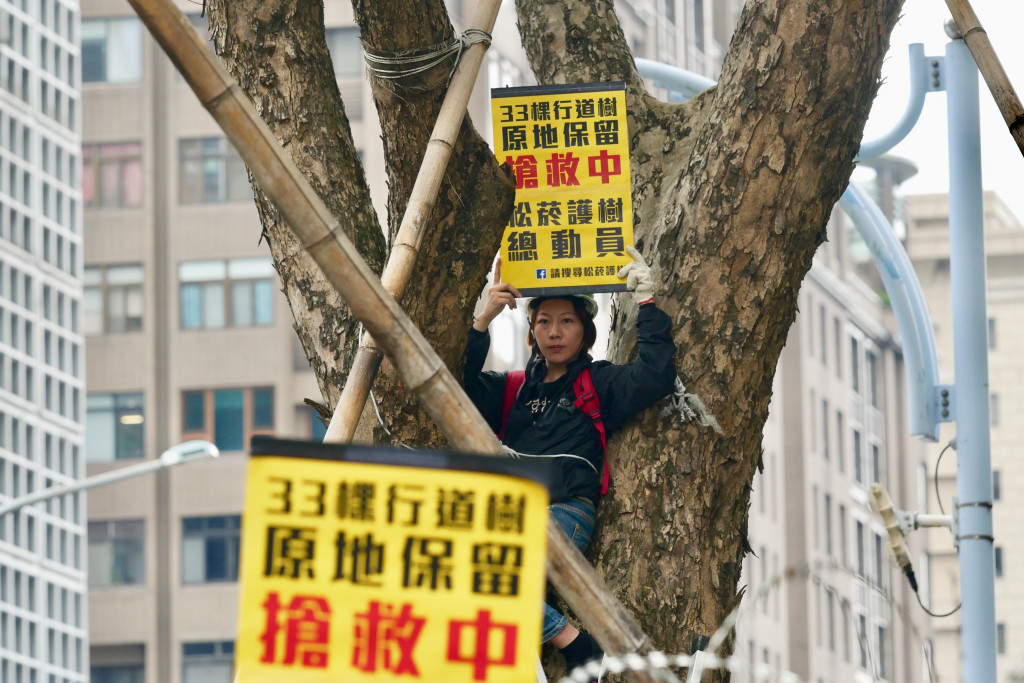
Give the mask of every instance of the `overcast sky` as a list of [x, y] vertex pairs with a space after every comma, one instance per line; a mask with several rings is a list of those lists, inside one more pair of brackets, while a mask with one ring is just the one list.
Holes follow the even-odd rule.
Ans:
[[[924, 43], [926, 56], [942, 56], [949, 41], [942, 27], [950, 15], [944, 0], [906, 0], [903, 17], [892, 35], [892, 46], [883, 69], [884, 81], [865, 133], [865, 139], [872, 139], [887, 131], [897, 122], [905, 107], [908, 78], [907, 45], [914, 42]], [[1024, 222], [1024, 158], [1011, 137], [984, 80], [979, 76], [981, 109], [983, 182], [985, 190], [995, 190]], [[890, 152], [909, 159], [917, 164], [920, 173], [903, 185], [906, 194], [948, 192], [948, 147], [946, 125], [946, 93], [928, 93], [920, 121], [904, 141]], [[1024, 26], [1024, 0], [972, 0], [972, 5], [988, 35], [1001, 62], [1019, 96], [1024, 92], [1024, 42], [1019, 38]]]

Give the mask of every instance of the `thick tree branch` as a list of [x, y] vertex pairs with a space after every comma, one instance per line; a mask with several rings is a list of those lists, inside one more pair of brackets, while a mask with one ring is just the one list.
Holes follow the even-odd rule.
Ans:
[[[476, 301], [496, 252], [515, 192], [511, 175], [499, 167], [493, 154], [467, 117], [461, 130], [421, 247], [421, 256], [401, 303], [451, 369], [461, 369], [462, 351]], [[371, 82], [382, 130], [389, 185], [389, 234], [396, 234], [443, 99], [452, 63], [445, 62], [427, 73], [393, 83]], [[442, 0], [422, 0], [412, 3], [401, 0], [353, 0], [353, 6], [366, 50], [403, 54], [448, 41], [454, 34]], [[378, 394], [391, 398], [385, 417], [389, 430], [406, 443], [440, 443], [438, 434], [412, 399], [396, 387], [396, 378], [385, 366], [378, 381]], [[387, 440], [383, 430], [376, 430], [375, 440]]]
[[[219, 56], [333, 214], [344, 217], [346, 231], [368, 263], [379, 272], [383, 266], [385, 246], [336, 83], [327, 48], [321, 6], [318, 2], [240, 1], [209, 0], [210, 25]], [[310, 257], [303, 250], [270, 201], [257, 186], [254, 191], [265, 234], [294, 317], [296, 331], [317, 376], [325, 401], [332, 406], [340, 390], [348, 360], [355, 345], [358, 324]]]

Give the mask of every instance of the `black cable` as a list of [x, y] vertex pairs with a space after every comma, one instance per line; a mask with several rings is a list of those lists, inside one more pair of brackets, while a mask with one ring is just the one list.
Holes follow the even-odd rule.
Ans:
[[[918, 590], [912, 568], [908, 565], [904, 570], [909, 582], [922, 609], [929, 615], [936, 618], [942, 618], [951, 616], [961, 609], [962, 603], [960, 603], [954, 608], [948, 612], [939, 614], [933, 612], [923, 604], [920, 594]], [[946, 514], [942, 503], [939, 485], [939, 467], [943, 456], [948, 449], [955, 446], [955, 438], [950, 440], [940, 452], [936, 462], [933, 480], [937, 503], [942, 514]]]
[[954, 614], [961, 609], [962, 603], [959, 604], [949, 612], [942, 614], [937, 614], [931, 611], [925, 606], [921, 600], [920, 594], [916, 591], [915, 592], [919, 604], [924, 611], [931, 616], [938, 618], [942, 618], [950, 616]]
[[949, 441], [939, 454], [936, 463], [934, 475], [934, 486], [938, 505], [941, 512], [944, 516], [946, 514], [941, 500], [941, 496], [939, 490], [939, 465], [944, 454], [955, 442], [955, 439]]

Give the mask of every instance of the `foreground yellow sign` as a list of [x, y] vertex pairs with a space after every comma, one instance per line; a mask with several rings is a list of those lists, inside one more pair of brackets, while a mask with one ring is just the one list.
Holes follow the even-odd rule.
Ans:
[[[544, 485], [504, 474], [464, 470], [496, 466], [511, 473], [513, 462], [488, 458], [335, 447], [255, 438], [248, 475], [241, 564], [241, 608], [236, 652], [239, 682], [436, 681], [524, 681], [534, 677], [542, 614], [548, 498]], [[440, 469], [352, 461], [370, 458], [432, 464]]]
[[633, 243], [631, 187], [624, 83], [605, 83], [492, 89], [492, 118], [497, 161], [509, 164], [516, 175], [516, 205], [504, 234], [501, 250], [503, 278], [517, 287], [526, 296], [577, 292], [620, 291], [626, 287], [615, 275], [620, 267], [631, 261], [624, 247]]

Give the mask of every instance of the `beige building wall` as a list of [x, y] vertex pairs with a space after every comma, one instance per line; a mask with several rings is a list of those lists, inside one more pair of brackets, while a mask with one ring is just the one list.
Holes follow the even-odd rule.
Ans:
[[[85, 83], [84, 88], [83, 138], [90, 144], [139, 141], [142, 147], [143, 199], [140, 207], [88, 208], [85, 213], [85, 260], [87, 268], [140, 263], [144, 274], [141, 331], [105, 333], [87, 338], [87, 387], [90, 395], [141, 391], [143, 396], [144, 458], [155, 458], [166, 448], [185, 439], [184, 394], [188, 392], [242, 389], [248, 403], [253, 389], [272, 388], [272, 431], [278, 435], [309, 438], [312, 424], [303, 397], [319, 398], [316, 383], [304, 360], [296, 364], [296, 345], [289, 310], [274, 276], [272, 288], [273, 312], [271, 324], [207, 329], [182, 329], [179, 266], [188, 261], [270, 258], [266, 245], [259, 244], [260, 224], [250, 194], [238, 200], [188, 204], [181, 201], [180, 140], [221, 137], [221, 133], [151, 38], [144, 36], [143, 79], [128, 83]], [[143, 578], [138, 584], [91, 587], [89, 625], [94, 680], [138, 680], [121, 669], [143, 663], [146, 682], [183, 681], [182, 660], [185, 644], [233, 642], [237, 619], [237, 582], [184, 583], [182, 575], [183, 518], [236, 516], [241, 513], [246, 455], [238, 450], [223, 452], [220, 458], [105, 487], [88, 495], [88, 514], [90, 523], [141, 519], [144, 531]], [[130, 17], [130, 8], [123, 3], [98, 0], [83, 6], [83, 19]], [[93, 475], [127, 463], [89, 463], [88, 474]], [[179, 5], [186, 13], [198, 13], [197, 6], [184, 2]], [[207, 424], [207, 438], [213, 438], [213, 425]]]
[[[993, 513], [996, 567], [997, 674], [999, 681], [1024, 681], [1024, 587], [1014, 580], [1024, 565], [1024, 548], [1018, 539], [1024, 518], [1013, 502], [1013, 492], [1024, 486], [1024, 467], [1019, 456], [1024, 424], [1017, 416], [1024, 407], [1024, 359], [1020, 353], [1024, 330], [1024, 227], [996, 194], [988, 192], [983, 196], [987, 262], [988, 359], [991, 401], [991, 454], [994, 502]], [[921, 282], [935, 328], [942, 383], [954, 382], [948, 195], [923, 195], [908, 197], [908, 251]], [[942, 614], [959, 605], [961, 577], [950, 534], [944, 530], [932, 530], [929, 541], [931, 610]], [[962, 681], [960, 613], [934, 621], [937, 680], [948, 682]], [[938, 465], [938, 485], [945, 511], [949, 514], [956, 491], [957, 453], [948, 448]], [[929, 512], [940, 513], [935, 494], [936, 459], [956, 433], [954, 423], [944, 424], [939, 443], [930, 448], [927, 487]]]
[[[899, 501], [917, 495], [917, 473], [923, 462], [923, 446], [907, 434], [905, 378], [896, 326], [880, 295], [859, 279], [846, 254], [850, 223], [837, 212], [829, 226], [829, 240], [820, 248], [798, 297], [799, 312], [777, 366], [771, 410], [763, 441], [764, 472], [755, 477], [748, 539], [754, 552], [746, 561], [743, 574], [750, 596], [786, 569], [797, 573], [773, 592], [773, 598], [739, 623], [736, 652], [775, 672], [790, 671], [805, 681], [828, 682], [874, 680], [917, 682], [927, 680], [923, 662], [929, 635], [924, 613], [914, 610], [914, 597], [900, 573], [892, 568], [885, 551], [886, 531], [868, 505], [867, 487], [880, 480]], [[924, 547], [921, 539], [911, 540], [912, 547]]]

